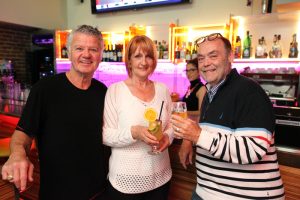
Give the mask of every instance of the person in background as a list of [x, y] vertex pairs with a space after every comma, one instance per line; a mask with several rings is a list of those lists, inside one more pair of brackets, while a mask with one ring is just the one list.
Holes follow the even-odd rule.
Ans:
[[[194, 59], [187, 61], [186, 68], [185, 72], [187, 77], [190, 82], [190, 85], [187, 91], [182, 99], [183, 102], [186, 102], [187, 105], [188, 117], [196, 122], [199, 122], [200, 112], [200, 110], [203, 98], [206, 92], [206, 89], [202, 82], [201, 83], [198, 67], [198, 60], [199, 59], [195, 58]], [[191, 141], [187, 140], [182, 140], [182, 143], [179, 150], [179, 156], [180, 162], [186, 170], [188, 164], [192, 164], [193, 154], [193, 150]]]
[[206, 89], [202, 82], [201, 83], [198, 67], [198, 60], [196, 57], [195, 59], [187, 61], [185, 72], [187, 77], [190, 82], [190, 85], [183, 98], [182, 99], [183, 102], [186, 102], [187, 106], [188, 116], [192, 119], [197, 122], [199, 121], [200, 109], [202, 102], [204, 96], [206, 92]]
[[274, 141], [274, 137], [275, 119], [271, 102], [265, 92], [257, 83], [252, 80], [240, 75], [237, 70], [230, 67], [234, 57], [229, 40], [217, 33], [196, 39], [200, 75], [207, 81], [208, 91], [204, 98], [201, 110], [200, 126], [196, 122], [173, 115], [171, 120], [176, 136], [192, 141], [196, 146], [196, 155], [197, 185], [192, 197], [193, 200], [228, 199], [284, 199], [284, 189], [280, 174]]
[[28, 158], [31, 145], [33, 138], [36, 138], [40, 167], [40, 184], [39, 199], [44, 200], [62, 200], [71, 199], [86, 200], [98, 197], [98, 199], [106, 199], [101, 197], [107, 182], [106, 177], [107, 168], [108, 163], [105, 159], [105, 148], [102, 142], [102, 131], [104, 100], [107, 89], [105, 85], [92, 78], [101, 60], [103, 49], [103, 39], [100, 31], [96, 28], [86, 25], [82, 25], [71, 32], [68, 38], [68, 52], [71, 63], [71, 67], [68, 72], [59, 74], [49, 78], [44, 78], [32, 87], [27, 102], [10, 143], [11, 153], [9, 158], [2, 168], [2, 175], [3, 179], [14, 183], [20, 191], [24, 191], [29, 181], [33, 181], [33, 165]]
[[[124, 81], [112, 84], [108, 89], [105, 100], [104, 116], [103, 139], [104, 144], [110, 146], [112, 150], [109, 163], [109, 172], [108, 176], [110, 184], [108, 188], [109, 199], [136, 200], [167, 200], [170, 181], [172, 173], [168, 151], [166, 149], [171, 143], [173, 139], [173, 131], [169, 121], [171, 116], [171, 98], [168, 89], [164, 84], [150, 80], [149, 77], [155, 70], [157, 63], [157, 54], [154, 44], [151, 39], [146, 36], [140, 35], [132, 38], [127, 47], [125, 53], [125, 62], [128, 78]], [[147, 111], [152, 110], [152, 115], [158, 119], [163, 101], [164, 103], [161, 114], [163, 137], [159, 142], [148, 130]], [[160, 153], [156, 155], [150, 155], [151, 146], [158, 144]]]

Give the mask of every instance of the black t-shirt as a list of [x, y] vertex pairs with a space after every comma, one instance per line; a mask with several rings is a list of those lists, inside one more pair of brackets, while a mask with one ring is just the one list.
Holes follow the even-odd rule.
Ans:
[[36, 137], [39, 154], [40, 166], [40, 199], [62, 200], [71, 199], [86, 200], [102, 190], [106, 182], [107, 162], [104, 157], [104, 148], [102, 144], [102, 132], [104, 99], [107, 87], [93, 78], [90, 88], [86, 90], [81, 90], [77, 88], [69, 82], [65, 74], [60, 74], [53, 77], [39, 81], [32, 89], [29, 96], [18, 125], [18, 129], [22, 130], [31, 137]]

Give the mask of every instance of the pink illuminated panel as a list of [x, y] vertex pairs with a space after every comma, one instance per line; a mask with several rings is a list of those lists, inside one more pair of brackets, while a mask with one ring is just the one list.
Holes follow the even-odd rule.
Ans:
[[[299, 60], [295, 59], [239, 59], [234, 61], [231, 67], [235, 68], [241, 73], [245, 68], [249, 67], [251, 72], [256, 73], [300, 73], [300, 67]], [[162, 82], [166, 84], [169, 88], [171, 92], [176, 92], [183, 96], [189, 85], [189, 81], [187, 80], [186, 75], [184, 71], [185, 67], [185, 63], [174, 64], [168, 60], [159, 60], [157, 67], [154, 74], [149, 79]], [[127, 79], [127, 74], [126, 69], [124, 63], [120, 62], [104, 62], [99, 65], [97, 70], [94, 75], [94, 79], [95, 78], [103, 83], [108, 86], [113, 83]], [[57, 73], [65, 72], [69, 69], [70, 65], [70, 61], [57, 59], [56, 68], [57, 66]]]
[[[189, 81], [187, 79], [184, 71], [185, 67], [185, 63], [181, 63], [176, 65], [171, 62], [167, 60], [160, 60], [155, 71], [151, 76], [150, 79], [153, 80], [165, 83], [167, 85], [171, 92], [176, 92], [183, 96], [189, 85]], [[127, 79], [127, 73], [124, 62], [101, 62], [97, 70], [94, 75], [94, 78], [102, 82], [107, 86], [111, 85], [113, 83]], [[57, 73], [65, 72], [69, 69], [70, 65], [70, 61], [66, 60], [57, 60], [56, 67]]]

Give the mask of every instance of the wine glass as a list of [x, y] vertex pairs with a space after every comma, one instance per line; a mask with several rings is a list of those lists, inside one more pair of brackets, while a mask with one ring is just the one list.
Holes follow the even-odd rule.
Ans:
[[186, 102], [179, 101], [177, 102], [173, 102], [172, 105], [172, 114], [174, 114], [186, 119], [188, 117], [187, 113], [187, 109]]

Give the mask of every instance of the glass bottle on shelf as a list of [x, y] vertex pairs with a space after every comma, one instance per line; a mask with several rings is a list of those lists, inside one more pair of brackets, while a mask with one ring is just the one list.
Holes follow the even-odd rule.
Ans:
[[255, 58], [266, 58], [268, 54], [267, 55], [267, 50], [264, 37], [261, 37], [258, 41], [258, 45], [256, 47], [255, 54]]
[[61, 58], [68, 58], [68, 51], [66, 46], [63, 46], [61, 49]]
[[112, 62], [117, 62], [117, 51], [116, 44], [115, 44], [113, 49], [112, 50]]
[[179, 58], [180, 60], [180, 52], [179, 41], [177, 41], [176, 45], [174, 58], [178, 60]]
[[297, 58], [298, 56], [298, 44], [296, 40], [296, 34], [293, 34], [292, 38], [292, 42], [290, 44], [289, 54], [289, 58]]
[[234, 54], [235, 58], [241, 58], [241, 40], [240, 36], [237, 36], [236, 39], [234, 47]]
[[248, 30], [246, 33], [246, 37], [243, 42], [243, 58], [250, 58], [251, 54], [251, 40], [250, 33]]
[[162, 40], [163, 55], [162, 58], [164, 59], [168, 59], [169, 58], [168, 47], [167, 42], [164, 40]]
[[122, 62], [123, 58], [122, 52], [123, 50], [123, 45], [121, 44], [120, 43], [117, 47], [117, 60], [118, 62]]
[[153, 42], [155, 46], [157, 52], [157, 56], [159, 59], [159, 48], [157, 40], [153, 40]]
[[261, 37], [262, 43], [262, 44], [264, 52], [264, 58], [267, 58], [268, 56], [267, 48], [266, 41], [264, 37], [264, 36]]
[[186, 54], [185, 59], [188, 60], [186, 61], [191, 60], [192, 54], [192, 42], [188, 42], [188, 47], [186, 51]]
[[112, 45], [113, 44], [109, 45], [108, 44], [107, 57], [107, 62], [112, 62], [113, 58]]
[[182, 62], [185, 58], [186, 54], [186, 42], [182, 42], [182, 48], [180, 50], [180, 58]]
[[192, 59], [197, 58], [197, 48], [195, 44], [192, 52]]
[[269, 52], [269, 56], [270, 58], [274, 58], [275, 56], [277, 45], [277, 36], [276, 33], [273, 37], [273, 41], [271, 49]]
[[272, 47], [269, 53], [269, 57], [272, 58], [281, 58], [282, 56], [282, 51], [280, 42], [281, 36], [282, 35], [279, 35], [275, 34], [273, 38], [273, 42]]
[[281, 36], [279, 33], [277, 42], [278, 48], [277, 57], [275, 58], [281, 58], [282, 56], [282, 49], [281, 40]]
[[104, 49], [102, 55], [102, 62], [105, 62], [106, 60], [106, 45], [104, 45]]

